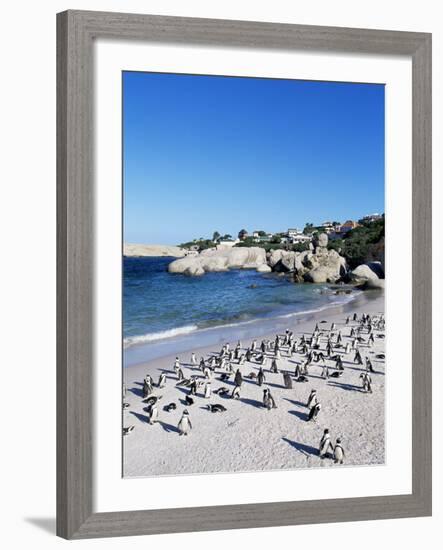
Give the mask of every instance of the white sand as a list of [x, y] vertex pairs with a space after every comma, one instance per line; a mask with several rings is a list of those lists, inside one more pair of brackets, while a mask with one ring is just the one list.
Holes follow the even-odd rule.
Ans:
[[129, 257], [133, 256], [138, 257], [154, 256], [157, 257], [163, 256], [170, 257], [181, 257], [185, 256], [185, 252], [182, 248], [175, 246], [169, 245], [147, 244], [140, 244], [124, 243], [124, 248], [123, 255]]
[[[362, 357], [369, 356], [376, 372], [371, 374], [373, 393], [368, 395], [362, 391], [359, 376], [366, 369], [353, 363], [354, 351], [343, 357], [345, 372], [340, 378], [321, 379], [321, 366], [316, 363], [310, 364], [308, 384], [293, 382], [293, 389], [284, 389], [282, 374], [270, 374], [270, 358], [265, 364], [266, 381], [263, 387], [245, 378], [241, 390], [241, 400], [236, 400], [214, 395], [208, 400], [198, 393], [193, 406], [185, 406], [183, 399], [189, 390], [176, 387], [177, 378], [173, 369], [174, 356], [166, 357], [141, 365], [125, 368], [124, 375], [128, 390], [125, 400], [131, 406], [124, 414], [124, 426], [134, 425], [134, 430], [124, 438], [124, 476], [141, 476], [264, 470], [335, 466], [332, 458], [320, 459], [318, 455], [318, 445], [325, 428], [329, 428], [332, 442], [340, 437], [346, 454], [345, 465], [384, 464], [384, 446], [385, 361], [375, 359], [376, 354], [384, 353], [384, 339], [377, 338], [377, 330], [373, 348], [361, 345]], [[333, 320], [342, 331], [345, 344], [354, 321], [345, 327], [345, 318], [353, 313], [384, 314], [384, 295], [378, 295], [377, 299], [356, 301], [350, 314], [341, 308], [321, 312], [313, 319], [288, 326], [298, 340], [302, 333], [311, 334], [317, 321], [326, 320], [328, 324], [318, 324], [321, 329], [329, 329]], [[159, 423], [148, 425], [141, 392], [144, 375], [149, 372], [157, 383], [159, 374], [164, 371], [167, 376], [166, 386], [161, 389], [155, 388], [154, 395], [162, 396], [159, 405]], [[312, 388], [316, 388], [322, 408], [317, 421], [307, 422], [308, 409], [305, 405]], [[185, 407], [189, 411], [193, 429], [189, 436], [179, 436], [177, 426]], [[195, 375], [204, 377], [198, 367], [190, 367], [190, 353], [179, 356], [185, 377]], [[286, 359], [284, 351], [278, 369], [294, 372], [295, 364], [304, 358], [300, 355]], [[263, 390], [266, 386], [270, 389], [278, 408], [268, 411], [262, 405]], [[226, 385], [231, 391], [234, 386], [233, 377], [225, 383], [217, 379], [222, 371], [218, 370], [212, 378], [212, 390]], [[207, 407], [208, 403], [220, 403], [228, 409], [223, 413], [211, 413]], [[258, 364], [246, 362], [241, 371], [244, 377], [251, 372], [258, 372]], [[217, 346], [204, 349], [194, 350], [198, 358], [220, 350]], [[176, 411], [166, 412], [162, 407], [172, 402], [177, 404]], [[244, 349], [250, 342], [241, 342]], [[327, 361], [332, 368], [334, 361]], [[326, 346], [322, 338], [322, 350]], [[232, 348], [237, 342], [230, 341]]]

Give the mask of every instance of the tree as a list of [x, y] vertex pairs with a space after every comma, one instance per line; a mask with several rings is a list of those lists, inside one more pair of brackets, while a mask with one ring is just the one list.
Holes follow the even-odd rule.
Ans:
[[214, 242], [219, 240], [221, 236], [219, 232], [217, 231], [216, 230], [213, 234], [212, 240], [214, 241]]
[[304, 235], [311, 233], [314, 227], [315, 226], [311, 223], [306, 223], [304, 228], [303, 230], [303, 234], [306, 234]]
[[266, 236], [268, 234], [265, 231], [261, 230], [257, 232], [260, 237]]
[[248, 233], [246, 229], [241, 229], [238, 234], [238, 238], [241, 240], [243, 240], [247, 238], [248, 237]]
[[233, 240], [232, 237], [233, 236], [229, 234], [225, 234], [220, 240], [229, 241], [229, 240]]

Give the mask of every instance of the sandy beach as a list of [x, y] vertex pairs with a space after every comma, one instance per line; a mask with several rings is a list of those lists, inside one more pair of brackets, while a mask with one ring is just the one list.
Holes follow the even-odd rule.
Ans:
[[[367, 356], [371, 359], [375, 373], [371, 373], [373, 393], [365, 393], [361, 387], [360, 374], [365, 371], [365, 366], [353, 363], [354, 351], [342, 356], [344, 371], [340, 378], [322, 379], [320, 363], [312, 363], [309, 367], [308, 382], [300, 383], [294, 381], [292, 390], [284, 388], [282, 371], [287, 370], [292, 375], [296, 366], [305, 358], [300, 353], [288, 358], [283, 350], [278, 373], [270, 373], [271, 358], [267, 359], [265, 366], [266, 381], [262, 387], [245, 376], [252, 372], [258, 373], [259, 365], [254, 361], [245, 363], [241, 368], [244, 379], [239, 400], [219, 396], [213, 393], [209, 399], [204, 397], [202, 391], [198, 391], [193, 405], [186, 406], [184, 399], [190, 390], [175, 386], [178, 380], [173, 368], [175, 355], [171, 355], [125, 369], [123, 374], [127, 389], [124, 401], [130, 405], [123, 413], [123, 426], [134, 426], [133, 431], [124, 437], [124, 476], [144, 476], [268, 470], [336, 466], [331, 458], [321, 459], [318, 454], [318, 446], [325, 427], [329, 429], [332, 442], [340, 437], [345, 451], [344, 465], [384, 464], [384, 423], [385, 361], [375, 357], [384, 353], [384, 339], [375, 330], [375, 343], [372, 348], [363, 343], [360, 348], [363, 359]], [[311, 335], [317, 322], [322, 330], [329, 330], [333, 322], [342, 333], [344, 345], [348, 341], [351, 328], [358, 325], [352, 321], [345, 326], [346, 317], [354, 313], [376, 315], [384, 313], [384, 295], [378, 292], [369, 292], [342, 306], [323, 311], [306, 319], [300, 318], [288, 325], [297, 340]], [[160, 397], [158, 422], [150, 426], [142, 395], [143, 379], [148, 372], [156, 383], [161, 373], [166, 373], [166, 386], [154, 389], [153, 395]], [[307, 421], [309, 410], [306, 405], [311, 389], [316, 389], [322, 408], [316, 421]], [[203, 380], [204, 376], [198, 367], [190, 365], [190, 353], [182, 353], [179, 358], [185, 377], [196, 376]], [[178, 423], [184, 410], [188, 408], [193, 428], [189, 436], [179, 436]], [[213, 391], [222, 386], [234, 389], [233, 375], [226, 381], [219, 380], [221, 370], [217, 368], [210, 382]], [[269, 388], [278, 408], [268, 410], [263, 407], [263, 388]], [[220, 352], [219, 345], [194, 350], [198, 358]], [[210, 413], [209, 404], [221, 403], [227, 410], [221, 413]], [[166, 413], [162, 407], [173, 402], [177, 404], [177, 409]], [[333, 373], [335, 361], [326, 359]], [[251, 344], [248, 340], [241, 343], [244, 350]], [[232, 348], [237, 341], [230, 341]]]

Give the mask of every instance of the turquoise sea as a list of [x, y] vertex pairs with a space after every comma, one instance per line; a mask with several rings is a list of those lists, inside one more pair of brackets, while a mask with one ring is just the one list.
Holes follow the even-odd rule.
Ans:
[[290, 318], [299, 315], [313, 313], [338, 304], [351, 301], [352, 295], [335, 295], [327, 285], [295, 284], [284, 277], [273, 274], [261, 274], [253, 270], [234, 270], [218, 273], [208, 273], [201, 277], [188, 277], [178, 274], [170, 274], [167, 270], [168, 265], [174, 258], [145, 257], [141, 258], [125, 257], [123, 261], [123, 316], [124, 364], [130, 365], [168, 354], [227, 340], [262, 335], [279, 328], [284, 329]]

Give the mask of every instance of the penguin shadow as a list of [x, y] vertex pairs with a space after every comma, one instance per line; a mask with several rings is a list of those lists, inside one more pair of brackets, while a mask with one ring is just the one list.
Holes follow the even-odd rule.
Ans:
[[[186, 395], [188, 395], [190, 390], [188, 389], [190, 388], [179, 386], [175, 386], [175, 389], [180, 391], [181, 392]], [[195, 397], [195, 395], [191, 395], [191, 397]]]
[[288, 413], [293, 415], [304, 421], [308, 421], [309, 415], [301, 411], [289, 410]]
[[143, 393], [142, 389], [136, 388], [129, 388], [130, 393], [131, 392], [138, 397], [143, 397]]
[[283, 384], [279, 384], [267, 382], [265, 382], [265, 386], [266, 384], [267, 386], [279, 389], [286, 389], [286, 386]]
[[319, 452], [317, 448], [298, 442], [289, 439], [285, 437], [282, 437], [283, 442], [284, 441], [293, 447], [300, 452], [308, 456], [310, 455], [317, 456], [319, 455]]
[[362, 392], [362, 388], [359, 386], [351, 384], [336, 382], [330, 381], [329, 379], [328, 384], [330, 386], [337, 387], [347, 391], [353, 391]]
[[305, 408], [307, 406], [306, 403], [300, 401], [294, 400], [287, 398], [283, 398], [283, 399], [296, 406], [304, 407]]
[[310, 373], [309, 373], [306, 375], [310, 378], [313, 378], [322, 379], [322, 377], [318, 375], [314, 375]]
[[146, 415], [138, 413], [133, 411], [128, 411], [137, 418], [140, 422], [145, 423], [149, 423], [149, 417]]
[[175, 426], [171, 424], [167, 423], [163, 421], [158, 421], [159, 425], [160, 424], [164, 431], [165, 431], [168, 433], [179, 433], [179, 429]]
[[134, 381], [133, 384], [135, 384], [143, 387], [144, 383], [143, 385], [143, 382]]
[[263, 403], [260, 401], [254, 399], [248, 398], [243, 398], [239, 398], [242, 403], [250, 405], [260, 409], [263, 408]]

